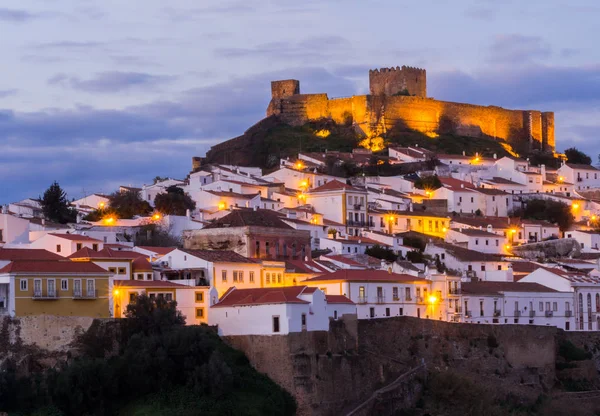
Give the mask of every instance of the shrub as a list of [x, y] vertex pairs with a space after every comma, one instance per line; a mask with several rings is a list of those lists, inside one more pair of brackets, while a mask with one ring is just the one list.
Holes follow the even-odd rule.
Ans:
[[592, 358], [592, 353], [584, 350], [574, 345], [571, 341], [567, 340], [561, 340], [559, 343], [559, 348], [558, 352], [559, 356], [563, 358], [567, 361], [580, 361], [587, 360]]

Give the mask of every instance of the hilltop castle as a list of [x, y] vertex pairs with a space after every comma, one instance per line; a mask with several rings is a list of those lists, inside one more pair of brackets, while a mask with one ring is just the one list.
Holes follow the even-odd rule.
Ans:
[[555, 148], [554, 129], [554, 113], [531, 110], [510, 110], [495, 106], [483, 106], [441, 101], [427, 97], [426, 84], [426, 70], [404, 66], [400, 67], [369, 70], [370, 94], [341, 98], [329, 98], [326, 93], [314, 94], [301, 94], [299, 80], [285, 80], [271, 82], [272, 98], [267, 110], [267, 116], [278, 115], [281, 120], [292, 125], [301, 125], [312, 120], [328, 118], [340, 123], [351, 123], [366, 135], [372, 137], [384, 133], [399, 124], [432, 136], [441, 132], [476, 137], [487, 137], [505, 140], [514, 145], [527, 143], [529, 150], [539, 149], [553, 152]]

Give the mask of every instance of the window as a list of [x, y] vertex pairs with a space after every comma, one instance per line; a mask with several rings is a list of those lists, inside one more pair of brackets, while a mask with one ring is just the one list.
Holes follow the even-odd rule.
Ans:
[[306, 315], [304, 312], [301, 316], [301, 324], [303, 329], [306, 329]]
[[546, 306], [545, 310], [548, 311], [552, 310], [551, 309], [550, 304], [550, 302], [546, 302], [545, 306]]
[[275, 333], [279, 333], [280, 331], [280, 323], [279, 316], [273, 316], [272, 318], [272, 322], [273, 332]]
[[126, 268], [122, 267], [119, 267], [118, 270], [118, 274], [121, 274], [119, 275], [124, 274], [122, 275], [126, 274]]
[[499, 265], [497, 266], [497, 270], [501, 271], [502, 269], [502, 267], [503, 266]]
[[282, 277], [281, 273], [278, 273], [277, 276], [277, 283], [281, 284], [282, 282]]
[[411, 299], [411, 289], [409, 288], [405, 288], [405, 299], [406, 301], [410, 301]]
[[393, 296], [393, 300], [397, 300], [399, 299], [398, 294], [398, 287], [393, 287], [392, 292]]
[[255, 257], [259, 257], [260, 255], [260, 243], [261, 242], [257, 241], [255, 243]]
[[366, 293], [365, 288], [364, 286], [360, 286], [359, 289], [359, 299], [365, 299], [366, 297]]
[[132, 291], [129, 295], [129, 301], [130, 303], [135, 302], [135, 301], [137, 298], [137, 293], [133, 292]]
[[472, 265], [468, 265], [468, 271], [472, 271], [473, 270]]
[[164, 295], [166, 296], [165, 297], [166, 301], [167, 301], [171, 302], [173, 299], [173, 295], [172, 293], [168, 293]]
[[249, 279], [250, 283], [254, 283], [254, 271], [250, 271], [249, 274]]
[[445, 258], [445, 253], [442, 253], [441, 255], [441, 259], [444, 260]]
[[136, 279], [138, 280], [142, 280], [144, 279], [144, 275], [143, 273], [140, 273], [136, 274]]
[[195, 295], [195, 301], [198, 302], [203, 302], [203, 292], [196, 292]]
[[4, 242], [3, 237], [3, 231], [4, 230], [0, 229], [0, 242]]
[[98, 251], [98, 244], [93, 244], [92, 247], [93, 251]]
[[270, 273], [266, 273], [266, 283], [269, 284], [270, 284]]
[[222, 282], [227, 282], [227, 272], [226, 270], [222, 270]]
[[34, 296], [41, 296], [42, 288], [42, 283], [41, 279], [34, 279]]
[[204, 308], [196, 308], [196, 318], [203, 318], [204, 316]]
[[238, 278], [239, 282], [243, 283], [244, 279], [243, 275], [243, 271], [238, 271]]
[[495, 240], [495, 244], [497, 248], [499, 245], [499, 240]]
[[110, 273], [115, 274], [116, 274], [116, 268], [114, 267], [109, 267], [108, 270]]
[[153, 274], [150, 273], [146, 274], [146, 280], [152, 280], [152, 275]]
[[481, 270], [483, 273], [486, 269], [485, 265], [481, 265]]
[[386, 317], [389, 317], [390, 315], [390, 309], [389, 307], [385, 309]]
[[479, 244], [479, 240], [477, 239], [475, 239], [475, 245], [478, 245]]
[[68, 290], [68, 279], [62, 279], [61, 282], [61, 290], [66, 291]]
[[338, 313], [336, 309], [334, 312], [334, 319], [337, 320], [338, 318]]
[[375, 316], [375, 309], [376, 308], [372, 307], [370, 309], [370, 318], [374, 318]]
[[399, 308], [399, 315], [402, 316], [403, 316], [403, 308]]
[[73, 288], [74, 296], [78, 296], [81, 297], [82, 293], [81, 279], [75, 279], [73, 282]]
[[87, 295], [89, 296], [93, 296], [95, 293], [95, 280], [93, 279], [87, 279], [86, 283]]
[[78, 251], [82, 249], [82, 245], [81, 243], [77, 243], [76, 246], [76, 250]]
[[28, 289], [28, 280], [26, 279], [20, 279], [20, 290], [23, 291], [27, 291]]
[[238, 272], [234, 270], [233, 273], [233, 282], [237, 282], [238, 280]]
[[56, 245], [56, 252], [59, 253], [61, 252], [61, 245]]
[[552, 305], [552, 309], [554, 312], [558, 311], [558, 309], [557, 302], [553, 302]]
[[480, 301], [480, 316], [484, 316], [484, 309], [483, 304], [484, 306], [484, 301]]

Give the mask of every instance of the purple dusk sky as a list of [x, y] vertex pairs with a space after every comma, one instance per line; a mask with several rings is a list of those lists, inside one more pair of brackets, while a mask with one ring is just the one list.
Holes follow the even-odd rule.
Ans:
[[2, 77], [0, 81], [0, 175], [3, 179], [0, 203], [38, 196], [56, 179], [74, 198], [90, 192], [111, 192], [120, 184], [148, 184], [155, 175], [183, 177], [190, 171], [192, 155], [203, 155], [210, 145], [234, 137], [264, 116], [270, 96], [270, 79], [299, 78], [303, 92], [326, 92], [331, 97], [365, 93], [368, 87], [368, 68], [406, 65], [422, 67], [428, 70], [428, 95], [439, 99], [512, 108], [555, 111], [557, 150], [576, 146], [598, 160], [600, 124], [600, 51], [598, 47], [600, 7], [597, 1], [528, 0], [457, 0], [453, 1], [359, 0], [173, 0], [168, 2], [156, 0], [4, 0], [0, 6]]

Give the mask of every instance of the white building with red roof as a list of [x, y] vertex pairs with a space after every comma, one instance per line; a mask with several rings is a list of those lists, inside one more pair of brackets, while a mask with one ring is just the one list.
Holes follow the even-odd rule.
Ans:
[[454, 308], [459, 306], [460, 278], [440, 275], [430, 280], [406, 274], [398, 274], [380, 270], [349, 270], [345, 269], [326, 274], [304, 281], [306, 285], [319, 288], [328, 295], [344, 295], [357, 304], [357, 319], [366, 319], [408, 316], [423, 318], [450, 320], [450, 316], [454, 316]]
[[320, 241], [320, 250], [331, 250], [333, 254], [364, 254], [367, 249], [376, 245], [391, 248], [391, 247], [379, 241], [366, 237], [358, 236], [360, 237], [350, 236], [346, 238], [338, 238], [334, 239], [330, 238], [322, 238]]
[[471, 183], [459, 180], [454, 178], [440, 177], [442, 187], [435, 190], [431, 191], [431, 199], [444, 199], [448, 201], [448, 211], [460, 213], [474, 213], [478, 210], [483, 213], [485, 210], [485, 197], [476, 190], [476, 186]]
[[103, 241], [89, 237], [89, 236], [77, 234], [68, 234], [48, 233], [34, 241], [30, 245], [31, 248], [42, 249], [58, 254], [64, 257], [68, 257], [82, 248], [88, 248], [95, 251], [103, 250], [104, 245]]
[[220, 297], [219, 302], [210, 307], [209, 324], [218, 326], [219, 335], [224, 336], [247, 335], [284, 335], [295, 332], [314, 331], [329, 331], [329, 319], [337, 319], [345, 315], [356, 315], [356, 305], [349, 299], [343, 296], [335, 296], [327, 297], [324, 292], [314, 287], [300, 286], [253, 289], [241, 289], [231, 288]]

